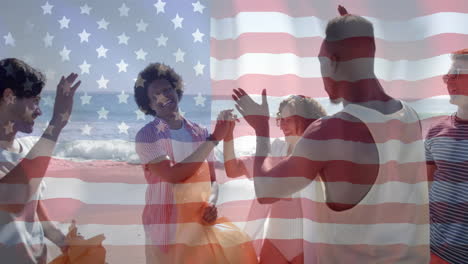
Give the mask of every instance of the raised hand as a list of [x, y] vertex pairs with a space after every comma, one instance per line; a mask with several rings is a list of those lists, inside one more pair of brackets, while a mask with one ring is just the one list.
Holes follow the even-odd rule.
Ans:
[[236, 107], [239, 112], [246, 120], [256, 131], [263, 130], [268, 128], [269, 116], [269, 107], [267, 102], [267, 98], [266, 89], [263, 89], [262, 94], [262, 103], [260, 104], [256, 103], [243, 89], [239, 88], [233, 90], [232, 98], [236, 101]]
[[60, 81], [57, 87], [52, 119], [51, 124], [57, 127], [62, 128], [66, 125], [70, 117], [71, 111], [72, 113], [74, 95], [81, 83], [81, 81], [75, 82], [79, 74], [72, 73], [66, 77], [62, 76]]

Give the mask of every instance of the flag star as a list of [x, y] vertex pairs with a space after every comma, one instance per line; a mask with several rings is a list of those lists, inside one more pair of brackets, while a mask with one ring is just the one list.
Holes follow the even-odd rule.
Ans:
[[165, 9], [164, 9], [166, 4], [167, 3], [160, 0], [158, 0], [158, 2], [154, 4], [154, 6], [157, 10], [157, 14], [161, 13], [165, 13]]
[[140, 110], [138, 109], [134, 111], [136, 115], [137, 120], [145, 120], [145, 114]]
[[134, 81], [136, 82], [135, 86], [138, 87], [144, 87], [145, 83], [145, 79], [140, 76], [142, 75], [139, 75], [137, 79]]
[[168, 99], [164, 94], [160, 94], [155, 96], [156, 98], [156, 103], [164, 104]]
[[196, 3], [192, 3], [193, 7], [193, 12], [198, 12], [202, 14], [203, 13], [203, 9], [205, 9], [205, 5], [204, 7], [198, 0]]
[[80, 7], [80, 14], [85, 14], [90, 15], [90, 11], [93, 9], [86, 4], [88, 3], [85, 3], [85, 5]]
[[136, 24], [137, 28], [137, 32], [146, 32], [146, 29], [148, 25], [149, 24], [145, 23], [141, 18], [139, 22], [139, 23]]
[[200, 93], [199, 92], [195, 98], [194, 96], [194, 99], [197, 107], [198, 105], [199, 107], [199, 105], [203, 107], [205, 106], [205, 102], [206, 98]]
[[43, 100], [44, 106], [53, 106], [54, 101], [53, 100], [51, 96], [47, 96], [41, 99], [42, 102]]
[[105, 107], [100, 107], [102, 108], [98, 111], [97, 112], [99, 116], [98, 120], [99, 119], [106, 119], [107, 121], [107, 116], [109, 112], [109, 111], [104, 108]]
[[106, 30], [109, 28], [107, 28], [110, 23], [108, 22], [103, 18], [99, 21], [97, 21], [98, 27], [98, 29], [102, 29]]
[[203, 36], [206, 34], [201, 33], [197, 27], [197, 29], [193, 34], [192, 32], [193, 39], [194, 37], [194, 42], [203, 42]]
[[8, 121], [8, 124], [7, 124], [3, 127], [5, 131], [5, 134], [8, 135], [12, 133], [13, 133], [13, 129], [14, 123], [12, 121]]
[[105, 79], [103, 75], [100, 76], [102, 77], [98, 80], [97, 81], [97, 82], [99, 86], [99, 87], [97, 88], [102, 89], [100, 88], [107, 89], [107, 85], [109, 81], [110, 80]]
[[23, 85], [24, 85], [25, 89], [25, 91], [32, 91], [33, 82], [31, 82], [29, 78], [26, 78], [26, 80]]
[[12, 35], [10, 31], [7, 35], [3, 36], [5, 40], [5, 45], [10, 45], [14, 47], [15, 45], [15, 40]]
[[53, 131], [55, 127], [54, 126], [49, 124], [45, 130], [44, 133], [51, 136], [53, 135]]
[[9, 96], [5, 98], [7, 105], [10, 105], [15, 103], [16, 101], [16, 97], [14, 96]]
[[25, 114], [26, 116], [30, 116], [34, 114], [33, 113], [34, 111], [30, 108], [27, 106], [26, 105]]
[[175, 57], [176, 62], [184, 62], [184, 58], [185, 52], [183, 52], [179, 47], [178, 50], [174, 53], [173, 54]]
[[125, 91], [122, 91], [121, 94], [117, 95], [119, 102], [119, 104], [123, 103], [128, 104], [128, 100], [129, 94], [126, 94]]
[[158, 47], [161, 46], [166, 46], [168, 39], [168, 38], [163, 35], [165, 34], [162, 34], [157, 38], [156, 39], [158, 43]]
[[159, 122], [157, 126], [156, 124], [156, 127], [159, 133], [165, 131], [167, 128], [166, 124], [162, 123], [164, 122]]
[[137, 60], [141, 60], [145, 61], [146, 60], [146, 56], [148, 53], [144, 51], [144, 50], [140, 48], [138, 51], [135, 51], [136, 57], [137, 55]]
[[44, 15], [47, 14], [51, 14], [52, 10], [52, 9], [54, 6], [49, 4], [47, 1], [43, 6], [40, 7], [43, 9], [43, 13]]
[[174, 112], [175, 120], [183, 120], [182, 115], [181, 116], [180, 112]]
[[81, 70], [81, 74], [88, 73], [86, 74], [90, 74], [89, 70], [90, 70], [91, 65], [86, 62], [86, 60], [84, 60], [84, 62], [80, 65], [79, 66]]
[[88, 95], [86, 91], [83, 96], [82, 94], [81, 98], [80, 96], [81, 102], [82, 105], [89, 104], [90, 104], [90, 100], [92, 99], [92, 96]]
[[128, 131], [129, 127], [125, 122], [121, 122], [118, 126], [119, 132], [119, 134], [127, 134], [128, 136]]
[[70, 113], [66, 112], [61, 114], [60, 114], [62, 118], [62, 120], [60, 121], [64, 122], [69, 121], [70, 117]]
[[98, 52], [98, 58], [102, 57], [107, 58], [106, 52], [107, 54], [108, 49], [104, 48], [102, 44], [98, 49], [95, 50]]
[[69, 61], [70, 59], [69, 55], [70, 55], [71, 50], [68, 50], [65, 45], [61, 52], [59, 53], [61, 57], [62, 61]]
[[123, 33], [122, 34], [118, 36], [119, 42], [118, 44], [123, 44], [128, 45], [128, 43], [129, 37], [125, 35], [127, 34]]
[[91, 129], [94, 127], [92, 127], [87, 124], [85, 124], [81, 129], [81, 134], [84, 135], [91, 135]]
[[67, 28], [69, 28], [69, 25], [70, 19], [67, 19], [64, 15], [61, 20], [58, 20], [58, 21], [60, 24], [60, 29]]
[[175, 18], [170, 21], [172, 21], [174, 25], [174, 29], [181, 28], [182, 28], [182, 21], [185, 19], [181, 17], [179, 17], [178, 13], [177, 13]]
[[115, 65], [119, 68], [118, 70], [119, 74], [121, 72], [127, 72], [127, 70], [128, 64], [125, 63], [123, 59], [121, 59], [121, 61], [117, 64]]
[[201, 64], [199, 60], [196, 65], [193, 67], [195, 71], [196, 76], [201, 75], [203, 75], [203, 73], [205, 65]]
[[128, 16], [129, 9], [124, 2], [119, 9], [118, 9], [120, 13], [120, 16]]
[[6, 72], [6, 76], [14, 76], [15, 72], [15, 69], [14, 71], [13, 67], [11, 63], [9, 64], [5, 67]]
[[90, 40], [88, 39], [91, 34], [86, 32], [86, 31], [84, 28], [82, 32], [78, 34], [80, 38], [80, 43], [84, 42], [88, 42]]
[[179, 112], [182, 117], [185, 117], [186, 112], [185, 112], [179, 108]]
[[43, 39], [45, 47], [49, 47], [52, 46], [52, 41], [53, 43], [54, 36], [49, 34], [49, 32], [47, 32], [45, 37]]

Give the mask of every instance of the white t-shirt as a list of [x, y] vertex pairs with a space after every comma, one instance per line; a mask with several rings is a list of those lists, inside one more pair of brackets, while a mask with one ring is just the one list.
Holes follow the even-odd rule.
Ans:
[[[47, 254], [44, 239], [44, 234], [42, 226], [37, 214], [38, 202], [40, 200], [45, 187], [43, 180], [39, 188], [31, 198], [27, 207], [22, 211], [16, 214], [0, 210], [0, 256], [2, 263], [45, 263]], [[18, 164], [27, 154], [34, 144], [34, 142], [30, 137], [26, 137], [19, 139], [15, 139], [15, 144], [19, 144], [21, 153], [15, 153], [0, 148], [0, 178], [2, 178]], [[0, 203], [5, 204], [18, 204], [18, 198], [22, 192], [28, 191], [23, 184], [10, 184], [0, 183]]]

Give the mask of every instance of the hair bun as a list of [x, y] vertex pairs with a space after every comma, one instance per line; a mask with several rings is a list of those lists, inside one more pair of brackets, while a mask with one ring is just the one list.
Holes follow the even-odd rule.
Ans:
[[345, 7], [344, 7], [340, 5], [338, 7], [338, 11], [341, 16], [344, 16], [349, 14]]

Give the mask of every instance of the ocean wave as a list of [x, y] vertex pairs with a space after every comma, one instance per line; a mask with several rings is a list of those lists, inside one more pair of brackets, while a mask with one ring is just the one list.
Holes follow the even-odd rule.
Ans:
[[58, 143], [54, 152], [54, 157], [59, 158], [78, 160], [103, 160], [122, 161], [136, 164], [140, 163], [139, 157], [135, 151], [135, 143], [123, 140], [77, 140], [68, 142]]

